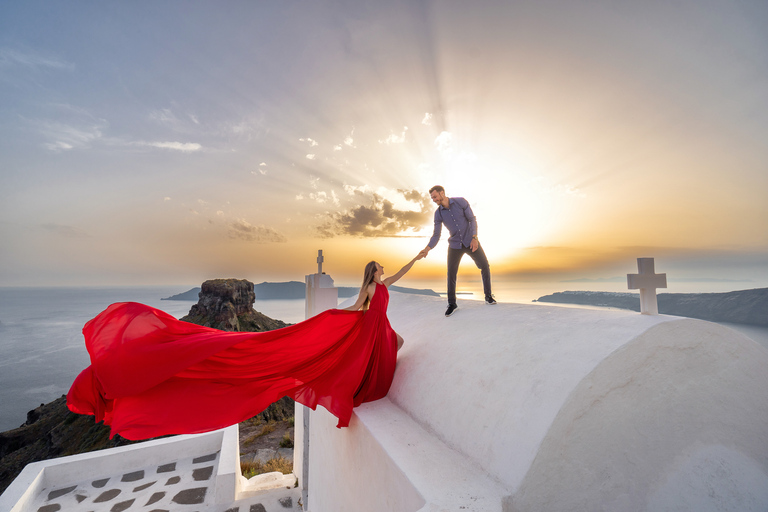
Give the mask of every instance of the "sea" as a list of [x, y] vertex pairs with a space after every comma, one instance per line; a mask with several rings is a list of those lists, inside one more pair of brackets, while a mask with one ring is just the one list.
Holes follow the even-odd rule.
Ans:
[[[81, 331], [84, 324], [112, 303], [119, 302], [140, 302], [162, 310], [177, 318], [186, 315], [194, 302], [166, 300], [162, 299], [188, 290], [194, 286], [149, 286], [145, 287], [76, 287], [40, 288], [0, 287], [0, 431], [10, 430], [24, 424], [28, 411], [66, 394], [76, 375], [90, 364]], [[501, 302], [515, 302], [542, 305], [532, 301], [541, 296], [558, 291], [573, 290], [626, 291], [626, 284], [606, 283], [565, 283], [561, 282], [517, 283], [494, 283], [496, 298]], [[304, 320], [304, 299], [296, 300], [256, 300], [254, 308], [268, 316], [292, 324]], [[721, 284], [692, 285], [687, 283], [679, 288], [672, 287], [675, 292], [728, 291], [758, 287]], [[768, 349], [768, 328], [731, 324], [724, 324], [750, 337]], [[460, 300], [483, 300], [480, 282], [468, 281], [458, 289]], [[412, 288], [429, 288], [441, 293], [441, 283], [410, 281], [397, 284]]]

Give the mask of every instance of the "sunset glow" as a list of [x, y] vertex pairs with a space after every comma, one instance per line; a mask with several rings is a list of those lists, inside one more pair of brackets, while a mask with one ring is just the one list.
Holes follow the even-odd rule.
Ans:
[[[469, 200], [478, 218], [480, 238], [497, 277], [514, 281], [538, 276], [609, 278], [631, 269], [635, 257], [654, 256], [680, 277], [750, 279], [748, 287], [768, 285], [768, 47], [766, 2], [690, 1], [680, 3], [522, 2], [347, 3], [331, 2], [232, 2], [226, 6], [171, 2], [74, 7], [63, 4], [6, 3], [0, 10], [0, 238], [0, 286], [35, 285], [197, 284], [211, 277], [236, 277], [254, 280], [300, 280], [314, 269], [316, 250], [324, 249], [328, 270], [340, 284], [356, 284], [364, 262], [380, 258], [390, 269], [414, 256], [431, 236], [433, 208], [426, 191], [436, 183]], [[443, 279], [445, 241], [408, 276], [415, 280]], [[461, 272], [476, 273], [469, 261]]]

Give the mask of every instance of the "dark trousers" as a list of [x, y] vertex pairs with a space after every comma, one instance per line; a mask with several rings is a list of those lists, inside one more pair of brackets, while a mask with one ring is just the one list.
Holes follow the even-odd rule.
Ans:
[[486, 297], [491, 296], [491, 281], [489, 264], [486, 256], [481, 246], [479, 244], [478, 249], [473, 253], [469, 247], [463, 246], [459, 249], [448, 248], [447, 265], [447, 285], [448, 303], [451, 305], [456, 305], [456, 291], [457, 275], [460, 262], [464, 254], [468, 254], [472, 258], [476, 265], [481, 271], [484, 293]]

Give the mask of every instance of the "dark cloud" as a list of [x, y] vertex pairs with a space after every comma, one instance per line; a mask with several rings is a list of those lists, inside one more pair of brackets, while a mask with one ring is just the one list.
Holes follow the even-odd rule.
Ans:
[[234, 221], [229, 224], [229, 237], [236, 239], [263, 244], [266, 243], [282, 243], [287, 242], [286, 237], [274, 229], [263, 226], [254, 226], [244, 220], [240, 219]]
[[[363, 237], [386, 237], [407, 236], [407, 231], [417, 231], [429, 223], [432, 217], [432, 211], [429, 198], [424, 194], [416, 190], [406, 190], [398, 189], [398, 193], [402, 194], [405, 199], [414, 204], [417, 210], [397, 210], [393, 203], [377, 194], [370, 194], [370, 205], [361, 205], [342, 212], [328, 214], [328, 219], [319, 229], [320, 237], [333, 237], [339, 235], [349, 235]], [[354, 195], [364, 195], [360, 191], [356, 191]]]

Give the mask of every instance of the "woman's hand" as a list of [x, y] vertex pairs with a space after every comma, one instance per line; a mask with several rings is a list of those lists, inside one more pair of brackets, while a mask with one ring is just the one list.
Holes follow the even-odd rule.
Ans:
[[383, 284], [388, 287], [406, 274], [417, 260], [423, 258], [422, 251], [407, 264], [403, 267], [394, 275], [390, 277], [383, 280]]

